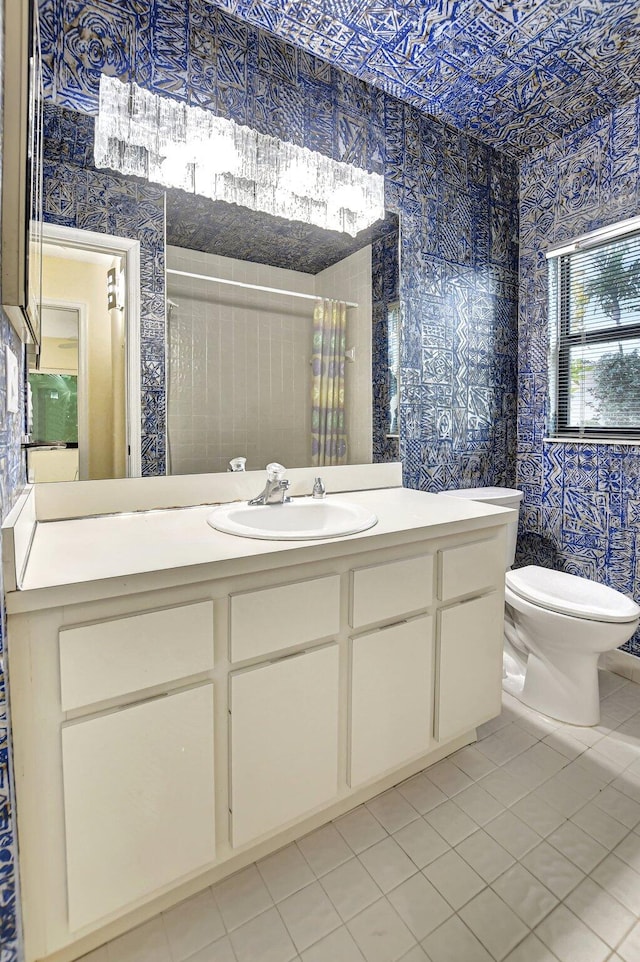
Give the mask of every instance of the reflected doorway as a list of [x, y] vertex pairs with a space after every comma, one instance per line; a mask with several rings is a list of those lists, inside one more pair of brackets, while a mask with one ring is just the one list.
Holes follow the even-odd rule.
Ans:
[[42, 342], [38, 363], [29, 363], [31, 442], [28, 448], [28, 474], [31, 481], [92, 480], [140, 476], [139, 242], [104, 234], [45, 224], [42, 265]]
[[86, 352], [80, 352], [79, 344], [86, 344], [86, 306], [80, 303], [42, 301], [41, 328], [43, 334], [38, 368], [29, 370], [28, 383], [32, 443], [28, 450], [28, 476], [30, 482], [79, 480], [87, 477], [88, 436], [87, 429]]

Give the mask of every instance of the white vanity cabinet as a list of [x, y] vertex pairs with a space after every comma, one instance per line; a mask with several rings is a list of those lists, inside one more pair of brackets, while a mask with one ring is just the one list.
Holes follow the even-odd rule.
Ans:
[[[499, 515], [480, 514], [472, 531], [458, 525], [348, 538], [291, 551], [272, 549], [260, 568], [251, 553], [214, 565], [178, 569], [174, 584], [166, 570], [106, 584], [103, 596], [94, 585], [51, 605], [52, 593], [34, 610], [9, 611], [9, 649], [26, 962], [69, 962], [178, 901], [309, 832], [474, 740], [475, 727], [500, 711], [505, 526]], [[487, 512], [484, 506], [461, 507], [434, 497], [434, 511]], [[401, 494], [413, 509], [415, 492]]]

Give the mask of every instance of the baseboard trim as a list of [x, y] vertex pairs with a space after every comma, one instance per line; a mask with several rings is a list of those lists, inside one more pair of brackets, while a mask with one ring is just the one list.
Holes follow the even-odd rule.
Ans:
[[630, 653], [617, 648], [615, 651], [605, 653], [601, 656], [598, 667], [603, 668], [637, 683], [640, 683], [640, 658]]

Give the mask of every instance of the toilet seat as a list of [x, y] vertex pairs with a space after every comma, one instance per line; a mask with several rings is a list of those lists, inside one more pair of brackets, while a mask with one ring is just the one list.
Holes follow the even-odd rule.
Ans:
[[591, 621], [606, 623], [625, 623], [635, 621], [640, 615], [640, 606], [617, 590], [582, 577], [559, 571], [532, 565], [506, 572], [506, 584], [515, 594], [537, 606], [566, 615]]

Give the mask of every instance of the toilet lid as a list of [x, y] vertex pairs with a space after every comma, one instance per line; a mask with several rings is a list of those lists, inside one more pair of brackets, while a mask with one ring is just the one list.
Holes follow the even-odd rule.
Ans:
[[636, 620], [640, 615], [640, 608], [635, 602], [616, 590], [588, 579], [563, 572], [536, 566], [527, 566], [522, 568], [508, 571], [506, 575], [506, 583], [511, 590], [524, 599], [544, 608], [575, 617], [604, 622], [626, 623]]

